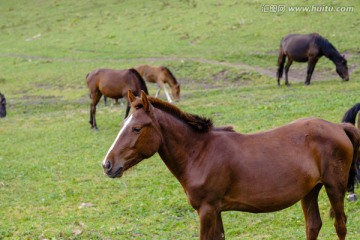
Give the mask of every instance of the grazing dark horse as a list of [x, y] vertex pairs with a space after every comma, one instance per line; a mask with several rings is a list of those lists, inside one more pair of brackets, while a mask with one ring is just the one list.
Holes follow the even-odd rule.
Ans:
[[6, 117], [6, 100], [5, 96], [1, 93], [0, 94], [0, 118], [2, 118]]
[[[135, 69], [118, 70], [110, 69], [97, 69], [87, 74], [86, 78], [88, 89], [89, 87], [91, 101], [90, 108], [90, 123], [92, 129], [98, 129], [97, 126], [95, 116], [96, 111], [96, 107], [102, 95], [115, 99], [125, 98], [128, 101], [128, 90], [130, 90], [136, 95], [140, 96], [142, 90], [148, 95], [148, 91], [145, 82], [143, 79]], [[128, 102], [126, 111], [125, 118], [127, 117], [130, 109], [130, 104]]]
[[[172, 73], [167, 67], [161, 66], [140, 65], [136, 67], [135, 68], [143, 78], [147, 81], [151, 83], [157, 83], [158, 87], [155, 97], [158, 97], [161, 90], [162, 89], [164, 89], [165, 94], [167, 98], [168, 102], [172, 102], [172, 99], [172, 98], [177, 102], [180, 98], [180, 85], [177, 81], [175, 77]], [[171, 89], [171, 93], [172, 97], [171, 99], [166, 87], [165, 83], [168, 83]]]
[[[360, 103], [358, 103], [356, 104], [348, 110], [345, 113], [342, 119], [342, 122], [346, 123], [350, 123], [354, 125], [355, 125], [356, 117], [358, 114], [358, 120], [357, 125], [359, 129], [360, 127], [360, 112], [359, 114], [360, 108]], [[355, 201], [358, 199], [357, 198], [354, 191], [354, 186], [350, 186], [352, 187], [349, 190], [348, 188], [349, 196], [346, 198], [350, 201]], [[356, 164], [356, 168], [357, 172], [356, 178], [357, 182], [360, 182], [360, 154], [358, 154], [359, 159], [358, 157]]]
[[170, 104], [142, 93], [139, 99], [129, 92], [129, 98], [133, 112], [125, 121], [115, 140], [102, 162], [105, 174], [112, 178], [121, 177], [126, 170], [158, 152], [163, 161], [182, 186], [192, 207], [197, 210], [200, 220], [200, 239], [224, 239], [224, 231], [221, 212], [234, 210], [256, 213], [264, 213], [282, 210], [301, 200], [306, 223], [306, 239], [316, 239], [322, 224], [317, 201], [320, 189], [324, 186], [331, 204], [335, 219], [335, 227], [339, 239], [344, 240], [347, 232], [344, 208], [344, 201], [347, 185], [354, 185], [354, 168], [350, 168], [357, 157], [360, 135], [359, 130], [350, 124], [343, 123], [337, 124], [314, 118], [301, 119], [279, 128], [255, 134], [238, 134], [230, 127], [214, 128], [211, 120], [184, 112]]
[[290, 34], [284, 37], [281, 41], [279, 54], [278, 59], [278, 66], [277, 77], [278, 85], [280, 85], [280, 79], [283, 74], [284, 65], [287, 57], [288, 58], [287, 62], [285, 66], [285, 84], [289, 86], [288, 77], [288, 72], [291, 65], [293, 61], [300, 62], [308, 62], [307, 75], [305, 83], [306, 85], [310, 84], [311, 77], [314, 70], [316, 64], [321, 57], [324, 56], [330, 59], [336, 66], [336, 71], [339, 75], [344, 81], [349, 81], [349, 76], [348, 69], [346, 60], [329, 41], [316, 33], [311, 34], [307, 34], [303, 35], [299, 34]]

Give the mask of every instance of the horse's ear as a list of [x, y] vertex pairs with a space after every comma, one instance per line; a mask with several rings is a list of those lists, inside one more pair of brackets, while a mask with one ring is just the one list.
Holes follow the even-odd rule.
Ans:
[[149, 101], [146, 94], [142, 89], [141, 91], [141, 98], [143, 103], [143, 107], [145, 111], [149, 111], [150, 105]]
[[131, 90], [128, 90], [128, 98], [130, 102], [131, 102], [135, 101], [136, 97], [132, 92]]

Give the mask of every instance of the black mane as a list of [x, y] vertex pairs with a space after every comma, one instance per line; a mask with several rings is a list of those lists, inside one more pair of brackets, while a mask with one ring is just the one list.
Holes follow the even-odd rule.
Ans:
[[148, 94], [148, 90], [145, 82], [141, 75], [133, 68], [130, 68], [129, 71], [138, 79], [141, 86], [140, 85], [141, 90], [142, 90], [147, 94]]
[[317, 34], [315, 37], [316, 44], [319, 46], [324, 55], [330, 59], [331, 60], [337, 62], [345, 60], [344, 58], [333, 45], [332, 43], [331, 43], [325, 38]]
[[177, 84], [178, 83], [175, 77], [171, 71], [166, 67], [164, 66], [162, 66], [160, 67], [167, 71], [174, 81], [174, 84]]

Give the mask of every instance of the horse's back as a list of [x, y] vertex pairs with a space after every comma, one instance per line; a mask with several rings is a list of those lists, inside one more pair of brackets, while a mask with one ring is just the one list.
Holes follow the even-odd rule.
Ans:
[[313, 33], [309, 34], [290, 34], [285, 36], [282, 40], [280, 46], [283, 53], [294, 60], [298, 62], [306, 62], [308, 59], [309, 54], [314, 55], [318, 54], [317, 42], [317, 38], [318, 39], [322, 37], [318, 34], [316, 33]]
[[[337, 124], [314, 118], [298, 120], [283, 126], [268, 131], [251, 134], [243, 134], [225, 131], [212, 131], [213, 140], [209, 149], [221, 149], [221, 151], [209, 151], [212, 161], [213, 175], [224, 171], [231, 181], [228, 191], [231, 196], [237, 196], [234, 202], [241, 203], [234, 208], [238, 210], [254, 212], [265, 212], [279, 210], [290, 206], [301, 199], [307, 194], [319, 183], [328, 184], [331, 174], [339, 168], [349, 171], [352, 159], [353, 146], [342, 124]], [[242, 205], [244, 201], [252, 202], [254, 206]], [[265, 200], [272, 197], [271, 203]], [[267, 198], [263, 197], [262, 193], [266, 193]]]
[[126, 69], [122, 70], [102, 68], [94, 71], [88, 74], [87, 79], [88, 86], [100, 91], [104, 95], [116, 99], [121, 98], [125, 96], [126, 97], [129, 89], [133, 91], [135, 89], [132, 82], [133, 76], [130, 71], [131, 70]]
[[164, 69], [164, 67], [155, 66], [147, 65], [140, 65], [136, 67], [135, 68], [143, 78], [147, 81], [151, 83], [156, 83], [159, 81], [164, 81], [166, 78], [166, 69]]

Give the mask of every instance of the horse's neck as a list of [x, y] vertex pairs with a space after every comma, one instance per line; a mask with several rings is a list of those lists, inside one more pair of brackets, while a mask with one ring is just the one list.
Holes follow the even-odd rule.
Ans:
[[191, 159], [195, 158], [199, 153], [205, 143], [200, 140], [201, 135], [205, 135], [193, 131], [184, 123], [177, 119], [171, 116], [166, 116], [166, 113], [162, 113], [157, 116], [159, 122], [163, 137], [163, 141], [158, 152], [160, 156], [169, 169], [172, 173], [179, 181], [183, 186], [184, 180], [188, 166], [191, 162]]
[[168, 82], [170, 86], [171, 87], [175, 86], [177, 83], [175, 79], [170, 75], [169, 79], [171, 80], [169, 81]]
[[[339, 53], [335, 47], [331, 46], [324, 46], [323, 44], [323, 48], [322, 51], [324, 55], [325, 56], [330, 59], [330, 60], [336, 64], [340, 62], [343, 58], [340, 53]], [[331, 43], [326, 43], [329, 44]]]
[[170, 71], [166, 69], [168, 77], [167, 79], [169, 80], [167, 81], [170, 86], [171, 87], [175, 86], [177, 83], [176, 79], [173, 77], [172, 73], [168, 72]]

